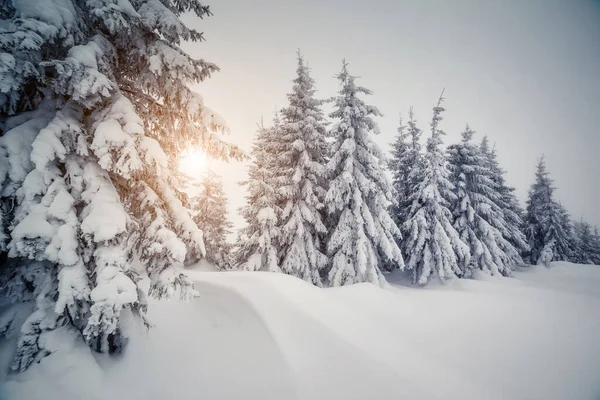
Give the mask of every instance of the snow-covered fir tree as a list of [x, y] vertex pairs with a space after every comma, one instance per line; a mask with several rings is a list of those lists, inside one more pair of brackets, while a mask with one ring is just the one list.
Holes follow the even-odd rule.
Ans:
[[600, 265], [600, 229], [596, 226], [595, 225], [594, 230], [592, 237], [592, 246], [594, 250], [592, 262], [595, 263], [593, 264]]
[[562, 261], [571, 261], [574, 255], [574, 251], [576, 250], [576, 239], [571, 216], [566, 207], [559, 203], [558, 203], [560, 227], [555, 233], [552, 228], [549, 233], [550, 237], [556, 238], [557, 245], [554, 251], [556, 255], [555, 260]]
[[448, 207], [456, 198], [452, 191], [453, 187], [448, 178], [449, 174], [446, 157], [442, 147], [442, 136], [446, 134], [438, 128], [442, 118], [441, 113], [445, 110], [441, 105], [444, 97], [440, 96], [438, 103], [433, 109], [433, 116], [431, 124], [431, 137], [428, 139], [421, 174], [423, 178], [414, 197], [408, 220], [402, 225], [404, 236], [403, 240], [406, 268], [413, 271], [413, 282], [422, 285], [426, 284], [430, 278], [436, 276], [443, 282], [463, 273], [462, 266], [469, 265], [469, 247], [461, 239], [452, 222], [452, 214]]
[[[554, 199], [555, 188], [546, 167], [543, 156], [537, 164], [535, 180], [529, 191], [525, 219], [525, 232], [530, 248], [530, 263], [536, 263], [545, 248], [549, 246], [552, 253], [553, 260], [566, 261], [572, 257], [573, 243], [573, 234], [569, 216], [565, 208]], [[546, 251], [545, 256], [550, 253]]]
[[420, 139], [422, 132], [418, 127], [411, 107], [409, 111], [409, 116], [408, 125], [405, 126], [401, 119], [396, 140], [392, 145], [392, 149], [388, 167], [392, 174], [392, 180], [394, 199], [392, 210], [392, 216], [399, 228], [408, 218], [412, 202], [423, 176], [420, 176], [422, 159]]
[[384, 156], [370, 136], [380, 132], [373, 117], [381, 115], [377, 108], [367, 105], [358, 96], [362, 94], [369, 95], [372, 91], [355, 85], [355, 78], [348, 73], [345, 61], [341, 73], [337, 76], [341, 85], [341, 90], [335, 100], [335, 108], [330, 116], [336, 121], [331, 130], [331, 136], [335, 139], [330, 160], [327, 166], [329, 182], [329, 188], [325, 200], [331, 223], [327, 245], [327, 253], [331, 260], [331, 264], [327, 279], [329, 285], [337, 286], [363, 282], [370, 282], [384, 286], [385, 280], [381, 271], [382, 266], [392, 266], [396, 268], [403, 268], [403, 259], [396, 241], [400, 235], [400, 231], [390, 216], [388, 209], [392, 199], [392, 188], [383, 170]]
[[300, 54], [298, 54], [297, 76], [293, 82], [292, 92], [287, 95], [289, 105], [280, 110], [281, 120], [277, 127], [277, 136], [272, 143], [276, 162], [271, 167], [277, 175], [275, 179], [278, 203], [281, 209], [281, 213], [277, 222], [279, 266], [284, 273], [292, 275], [317, 285], [321, 286], [321, 275], [327, 265], [327, 258], [323, 252], [322, 239], [326, 232], [322, 214], [323, 200], [326, 190], [325, 184], [326, 140], [326, 125], [322, 107], [323, 101], [315, 98], [315, 83], [309, 74], [309, 70]]
[[272, 147], [278, 133], [279, 125], [279, 120], [276, 115], [274, 122], [274, 126], [267, 128], [261, 124], [253, 144], [251, 155], [253, 160], [249, 168], [247, 180], [241, 183], [247, 188], [247, 205], [240, 209], [240, 213], [246, 224], [240, 231], [237, 238], [233, 263], [234, 268], [252, 271], [282, 272], [279, 266], [277, 246], [278, 233], [277, 222], [281, 212], [277, 202], [274, 165], [276, 155], [273, 151]]
[[402, 222], [402, 218], [401, 214], [405, 207], [408, 189], [408, 175], [410, 172], [410, 168], [404, 160], [409, 150], [409, 136], [401, 116], [400, 117], [399, 125], [397, 131], [398, 133], [394, 141], [391, 145], [391, 152], [387, 166], [391, 173], [392, 177], [392, 187], [393, 201], [390, 210], [392, 218], [399, 227]]
[[175, 295], [194, 296], [193, 286], [178, 269], [188, 260], [204, 254], [203, 236], [182, 203], [186, 198], [177, 189], [178, 177], [172, 173], [178, 151], [193, 146], [201, 146], [209, 153], [224, 159], [241, 154], [237, 148], [222, 141], [217, 132], [226, 130], [220, 118], [203, 104], [201, 97], [189, 90], [187, 84], [202, 81], [218, 68], [202, 60], [192, 59], [177, 46], [181, 40], [202, 40], [202, 34], [185, 26], [178, 16], [187, 11], [200, 17], [211, 15], [208, 7], [192, 0], [164, 1], [153, 0], [83, 1], [27, 0], [3, 4], [0, 43], [0, 167], [1, 222], [0, 247], [13, 261], [0, 265], [4, 292], [12, 301], [35, 300], [34, 312], [23, 323], [12, 368], [21, 371], [53, 349], [44, 348], [43, 334], [60, 326], [76, 330], [95, 351], [116, 352], [124, 345], [119, 319], [125, 310], [142, 315], [146, 309], [145, 294], [139, 282], [146, 275], [150, 281], [150, 294], [159, 297]]
[[479, 147], [472, 142], [474, 131], [467, 125], [462, 134], [462, 142], [448, 147], [449, 163], [451, 181], [454, 186], [455, 198], [451, 206], [454, 219], [454, 226], [462, 239], [470, 248], [470, 264], [463, 266], [463, 276], [470, 276], [474, 268], [494, 274], [510, 275], [512, 266], [522, 262], [520, 255], [510, 242], [505, 239], [502, 233], [508, 230], [501, 205], [503, 199], [499, 184], [493, 180], [487, 156], [483, 154]]
[[582, 264], [595, 264], [596, 255], [597, 249], [595, 248], [594, 237], [594, 233], [592, 227], [588, 222], [582, 220], [574, 223], [573, 226], [575, 234], [576, 243], [573, 261]]
[[543, 248], [538, 259], [537, 260], [536, 264], [538, 265], [542, 265], [546, 267], [549, 267], [552, 260], [553, 260], [554, 256], [553, 250], [555, 244], [554, 240], [550, 240]]
[[517, 250], [521, 256], [525, 254], [530, 250], [523, 229], [523, 216], [524, 212], [515, 194], [515, 189], [507, 184], [504, 176], [505, 172], [499, 165], [495, 148], [490, 149], [487, 137], [483, 137], [480, 147], [482, 154], [486, 156], [489, 164], [487, 169], [492, 180], [496, 185], [500, 195], [495, 201], [502, 211], [504, 218], [504, 229], [501, 229], [503, 237], [509, 241]]
[[205, 259], [222, 270], [231, 269], [231, 256], [232, 246], [227, 240], [227, 236], [231, 234], [231, 230], [234, 226], [228, 218], [227, 207], [227, 198], [226, 198], [221, 177], [212, 170], [208, 168], [201, 176], [198, 184], [200, 193], [193, 198], [191, 203], [194, 220], [203, 233], [206, 253]]

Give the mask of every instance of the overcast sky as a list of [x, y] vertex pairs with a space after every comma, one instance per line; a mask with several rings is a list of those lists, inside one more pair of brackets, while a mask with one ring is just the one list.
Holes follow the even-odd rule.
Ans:
[[[339, 88], [333, 76], [340, 70], [342, 57], [347, 59], [351, 73], [360, 77], [359, 83], [375, 92], [366, 101], [380, 108], [384, 115], [379, 121], [381, 133], [375, 140], [387, 153], [396, 133], [399, 113], [406, 114], [411, 104], [422, 129], [428, 133], [431, 111], [442, 89], [446, 89], [446, 111], [441, 127], [447, 132], [446, 145], [458, 141], [466, 122], [477, 132], [476, 141], [486, 134], [496, 146], [501, 164], [507, 171], [508, 182], [515, 188], [523, 204], [539, 158], [544, 153], [557, 189], [557, 197], [575, 218], [583, 217], [600, 227], [600, 2], [567, 0], [438, 1], [268, 0], [215, 0], [210, 4], [214, 16], [204, 20], [187, 18], [189, 23], [205, 34], [206, 42], [182, 46], [193, 55], [218, 64], [222, 70], [196, 88], [204, 97], [206, 104], [224, 116], [231, 129], [231, 140], [249, 151], [261, 115], [269, 122], [275, 108], [283, 106], [295, 75], [297, 49], [301, 49], [316, 81], [319, 97], [331, 97]], [[232, 220], [239, 225], [239, 218], [234, 210], [246, 202], [237, 183], [245, 174], [245, 165], [235, 163], [225, 167], [213, 164], [223, 176], [231, 200]]]

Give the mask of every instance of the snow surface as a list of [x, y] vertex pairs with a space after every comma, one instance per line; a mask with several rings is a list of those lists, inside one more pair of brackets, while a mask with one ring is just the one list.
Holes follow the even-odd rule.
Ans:
[[125, 399], [129, 400], [198, 399], [309, 399], [474, 399], [599, 399], [600, 389], [600, 267], [554, 262], [550, 269], [537, 266], [515, 272], [513, 279], [479, 274], [475, 280], [454, 280], [443, 286], [433, 281], [425, 288], [411, 288], [395, 275], [389, 276], [392, 285], [384, 290], [368, 283], [323, 290], [288, 275], [258, 272], [208, 272], [211, 266], [199, 265], [189, 272], [201, 297], [187, 303], [172, 301], [150, 304], [149, 317], [154, 327], [146, 332], [138, 323], [128, 319], [126, 335], [131, 338], [124, 354], [117, 359], [93, 353], [81, 342], [57, 329], [54, 353], [22, 374], [5, 376], [14, 343], [0, 342], [0, 381], [8, 400]]

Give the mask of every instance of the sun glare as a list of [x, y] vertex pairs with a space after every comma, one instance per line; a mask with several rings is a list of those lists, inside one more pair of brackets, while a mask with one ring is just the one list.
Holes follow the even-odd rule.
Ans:
[[184, 152], [180, 157], [179, 162], [179, 168], [182, 172], [193, 175], [198, 175], [205, 171], [207, 164], [206, 154], [202, 150], [198, 149], [195, 149]]

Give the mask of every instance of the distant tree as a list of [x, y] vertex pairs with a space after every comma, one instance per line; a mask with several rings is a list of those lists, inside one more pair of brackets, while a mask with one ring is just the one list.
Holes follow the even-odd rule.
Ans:
[[232, 246], [227, 240], [227, 236], [231, 234], [231, 230], [234, 225], [228, 220], [227, 209], [227, 199], [224, 192], [221, 177], [209, 169], [202, 174], [199, 183], [200, 192], [192, 201], [192, 209], [194, 213], [194, 220], [203, 233], [206, 252], [205, 259], [221, 269], [231, 269], [231, 256]]
[[372, 117], [381, 115], [377, 108], [367, 105], [358, 96], [362, 94], [369, 95], [372, 91], [355, 85], [355, 78], [348, 73], [345, 61], [338, 77], [342, 88], [335, 100], [335, 107], [330, 116], [336, 121], [331, 130], [331, 135], [335, 140], [333, 145], [331, 158], [327, 166], [329, 187], [325, 200], [331, 223], [327, 251], [332, 263], [327, 277], [328, 285], [335, 286], [364, 282], [385, 285], [385, 280], [380, 267], [392, 265], [397, 268], [404, 268], [401, 252], [396, 242], [400, 232], [387, 210], [392, 200], [391, 186], [385, 175], [383, 168], [383, 154], [370, 137], [379, 132], [378, 127]]
[[391, 157], [388, 165], [393, 177], [392, 181], [394, 200], [391, 210], [391, 214], [396, 224], [400, 227], [407, 219], [420, 182], [422, 178], [419, 174], [422, 170], [423, 157], [421, 153], [421, 148], [420, 139], [422, 132], [417, 126], [412, 107], [409, 112], [408, 126], [405, 126], [401, 119], [398, 130], [398, 134], [395, 141], [392, 145]]
[[536, 178], [529, 192], [525, 220], [525, 230], [530, 248], [530, 259], [532, 263], [536, 263], [545, 247], [551, 243], [553, 260], [562, 261], [567, 261], [572, 257], [573, 239], [573, 234], [569, 216], [565, 208], [555, 201], [554, 196], [555, 188], [547, 170], [543, 156], [537, 165]]
[[593, 247], [594, 251], [593, 260], [594, 264], [599, 265], [600, 265], [600, 231], [596, 225], [594, 228], [594, 232], [592, 238]]
[[489, 149], [487, 137], [484, 137], [480, 146], [481, 152], [486, 156], [489, 163], [488, 170], [490, 177], [498, 188], [500, 195], [494, 202], [500, 207], [504, 216], [504, 226], [501, 230], [503, 237], [507, 240], [517, 249], [521, 256], [525, 254], [529, 251], [529, 246], [523, 230], [523, 218], [524, 212], [514, 192], [515, 189], [507, 185], [504, 176], [505, 172], [499, 165], [495, 148]]
[[239, 269], [254, 271], [280, 272], [277, 243], [279, 231], [276, 225], [281, 212], [277, 202], [275, 175], [273, 168], [277, 154], [273, 152], [272, 146], [279, 133], [279, 118], [275, 117], [273, 126], [268, 128], [261, 124], [253, 144], [252, 153], [252, 162], [249, 168], [247, 180], [241, 183], [247, 188], [247, 205], [240, 209], [240, 213], [247, 224], [239, 231], [235, 249], [233, 267]]
[[277, 199], [281, 212], [277, 221], [279, 266], [281, 271], [312, 283], [321, 287], [321, 276], [328, 264], [328, 260], [324, 253], [322, 240], [326, 232], [326, 228], [323, 222], [323, 201], [326, 190], [325, 174], [326, 152], [326, 123], [322, 108], [323, 101], [315, 98], [315, 83], [309, 74], [309, 70], [300, 54], [298, 54], [297, 76], [293, 82], [292, 92], [287, 96], [289, 104], [281, 110], [281, 120], [277, 130], [277, 138], [272, 143], [276, 157], [272, 167], [276, 175]]
[[441, 114], [445, 109], [441, 106], [444, 97], [440, 96], [438, 103], [433, 109], [433, 118], [431, 124], [431, 136], [428, 140], [422, 170], [418, 173], [423, 177], [412, 205], [408, 220], [403, 224], [404, 239], [403, 243], [404, 249], [406, 268], [413, 271], [413, 282], [422, 285], [426, 284], [432, 276], [436, 276], [443, 282], [463, 273], [461, 266], [469, 265], [469, 247], [461, 239], [459, 234], [452, 224], [452, 214], [449, 209], [450, 201], [456, 200], [456, 196], [452, 193], [453, 187], [448, 178], [449, 174], [446, 157], [442, 148], [442, 136], [446, 134], [439, 128], [439, 123], [442, 119]]
[[553, 249], [555, 248], [555, 244], [554, 240], [550, 240], [544, 247], [540, 253], [540, 255], [536, 263], [538, 265], [542, 265], [546, 267], [550, 267], [550, 262], [553, 260], [554, 256]]
[[454, 225], [462, 240], [470, 246], [470, 264], [462, 266], [464, 276], [470, 276], [473, 269], [479, 269], [494, 274], [510, 275], [512, 266], [523, 262], [517, 250], [502, 234], [509, 229], [505, 220], [503, 211], [500, 205], [503, 199], [500, 185], [493, 179], [488, 158], [472, 140], [474, 133], [467, 125], [462, 135], [462, 142], [448, 147], [449, 164], [451, 181], [454, 186], [453, 192], [455, 197], [451, 204], [451, 208], [454, 218]]
[[395, 223], [399, 226], [402, 222], [402, 218], [401, 214], [406, 207], [408, 191], [408, 175], [410, 171], [405, 160], [407, 154], [409, 150], [409, 135], [403, 122], [402, 117], [400, 117], [399, 124], [397, 131], [398, 133], [394, 141], [391, 145], [391, 157], [389, 158], [387, 166], [392, 175], [392, 187], [393, 201], [390, 207], [390, 213]]
[[575, 233], [576, 243], [573, 261], [582, 264], [595, 264], [598, 258], [598, 254], [600, 250], [597, 246], [594, 230], [592, 228], [590, 224], [583, 220], [573, 223]]

